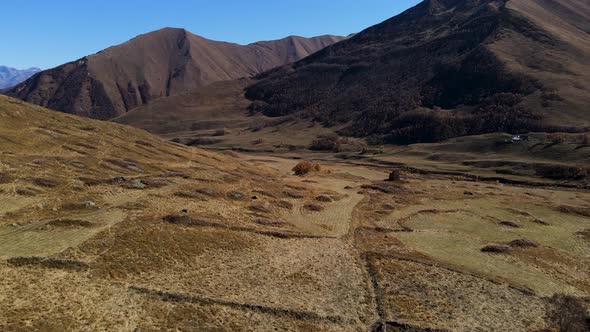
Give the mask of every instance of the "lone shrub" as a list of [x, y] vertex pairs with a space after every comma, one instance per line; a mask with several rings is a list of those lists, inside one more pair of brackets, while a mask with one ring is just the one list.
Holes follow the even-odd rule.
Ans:
[[335, 135], [323, 135], [325, 136], [320, 136], [315, 140], [311, 143], [310, 150], [321, 151], [339, 151], [341, 143], [341, 139]]
[[512, 247], [508, 245], [500, 244], [491, 244], [484, 246], [481, 250], [482, 252], [493, 253], [503, 253], [508, 252], [512, 250]]
[[290, 202], [281, 200], [282, 201], [278, 201], [274, 202], [274, 205], [281, 208], [291, 210], [294, 208], [294, 205], [291, 203]]
[[226, 133], [225, 129], [219, 129], [212, 133], [212, 136], [217, 137], [221, 136], [225, 136], [226, 134]]
[[568, 138], [566, 134], [564, 133], [553, 133], [548, 136], [549, 141], [554, 144], [558, 144], [567, 142]]
[[561, 332], [580, 332], [589, 331], [590, 327], [585, 307], [582, 301], [576, 297], [570, 295], [556, 294], [549, 299], [547, 309], [547, 323], [556, 328]]
[[299, 163], [291, 170], [293, 171], [295, 175], [299, 175], [299, 176], [307, 174], [311, 172], [319, 172], [321, 171], [321, 167], [319, 164], [315, 164], [309, 161], [303, 161]]
[[0, 184], [4, 184], [12, 182], [12, 177], [6, 173], [0, 172]]
[[34, 185], [41, 187], [53, 188], [58, 186], [58, 183], [55, 181], [50, 179], [40, 178], [36, 178], [32, 181]]
[[390, 172], [389, 176], [388, 181], [400, 181], [401, 179], [401, 172], [398, 170], [394, 170]]
[[540, 245], [536, 242], [531, 240], [525, 239], [517, 239], [510, 242], [509, 245], [513, 247], [518, 247], [522, 248], [531, 247], [537, 247]]
[[315, 198], [315, 199], [320, 202], [324, 202], [328, 203], [333, 201], [332, 198], [326, 195], [320, 195]]
[[322, 206], [314, 204], [308, 204], [304, 205], [304, 207], [305, 209], [310, 211], [319, 212], [323, 211], [325, 209]]
[[502, 221], [501, 220], [500, 225], [515, 228], [520, 228], [520, 225], [512, 221]]

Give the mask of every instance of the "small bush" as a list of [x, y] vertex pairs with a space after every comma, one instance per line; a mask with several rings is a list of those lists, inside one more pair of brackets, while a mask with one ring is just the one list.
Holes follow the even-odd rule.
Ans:
[[90, 202], [69, 202], [61, 205], [61, 209], [64, 210], [70, 211], [79, 210], [98, 210], [98, 206], [90, 204]]
[[4, 184], [9, 183], [13, 181], [12, 177], [6, 173], [0, 172], [0, 184]]
[[307, 204], [303, 207], [307, 210], [317, 212], [323, 211], [325, 209], [322, 206], [314, 204]]
[[508, 244], [512, 247], [518, 247], [522, 248], [531, 247], [537, 247], [540, 245], [536, 242], [531, 240], [525, 239], [517, 239], [512, 241]]
[[85, 220], [71, 219], [58, 219], [49, 222], [46, 224], [47, 226], [58, 227], [80, 227], [87, 228], [94, 227], [96, 224], [90, 221]]
[[37, 193], [38, 192], [29, 188], [17, 188], [16, 191], [17, 194], [23, 196], [35, 196]]
[[564, 133], [553, 133], [548, 136], [548, 140], [552, 143], [555, 144], [559, 144], [566, 143], [568, 140], [568, 136]]
[[227, 193], [227, 197], [232, 200], [236, 200], [241, 201], [239, 200], [244, 200], [246, 199], [246, 195], [240, 192], [236, 191], [231, 191]]
[[200, 194], [211, 197], [218, 197], [223, 195], [214, 189], [210, 188], [197, 188], [199, 189], [195, 189], [194, 192]]
[[321, 171], [321, 167], [319, 164], [315, 164], [309, 161], [303, 161], [299, 163], [291, 170], [293, 171], [295, 175], [299, 175], [299, 176], [307, 174], [311, 172], [319, 172]]
[[320, 202], [326, 202], [326, 203], [334, 201], [329, 196], [325, 195], [320, 195], [315, 198], [315, 199]]
[[260, 131], [265, 128], [266, 128], [266, 124], [264, 123], [259, 122], [259, 123], [252, 124], [249, 128], [252, 132], [256, 132]]
[[252, 212], [268, 213], [272, 212], [271, 209], [262, 204], [255, 204], [250, 206], [249, 205], [249, 210], [254, 211]]
[[289, 191], [285, 191], [283, 192], [286, 197], [291, 198], [297, 199], [301, 199], [305, 197], [303, 194], [296, 192]]
[[558, 207], [558, 211], [564, 213], [568, 214], [572, 214], [586, 217], [590, 217], [590, 208], [582, 207], [570, 206], [566, 205], [562, 205]]
[[110, 182], [110, 180], [101, 179], [85, 177], [80, 177], [77, 179], [81, 181], [87, 186], [96, 186], [106, 184]]
[[294, 208], [294, 205], [291, 203], [287, 201], [281, 201], [283, 200], [274, 202], [274, 205], [278, 207], [286, 209], [291, 210]]
[[89, 268], [88, 264], [80, 261], [53, 258], [32, 256], [28, 257], [19, 256], [8, 259], [9, 264], [17, 267], [28, 266], [39, 266], [43, 268], [52, 269], [80, 270], [85, 270]]
[[548, 324], [561, 332], [582, 332], [590, 330], [590, 326], [584, 303], [576, 297], [570, 295], [556, 294], [549, 299], [547, 307], [546, 319]]
[[58, 183], [54, 180], [42, 178], [36, 178], [32, 181], [34, 185], [41, 187], [53, 188], [58, 186]]
[[219, 129], [212, 133], [212, 136], [217, 137], [221, 136], [225, 136], [226, 135], [226, 131], [223, 129]]
[[311, 143], [310, 150], [321, 151], [339, 151], [341, 144], [341, 140], [338, 136], [334, 135], [323, 135], [325, 136], [320, 136], [315, 140]]
[[588, 229], [584, 229], [576, 232], [575, 235], [587, 240], [590, 240], [590, 228]]
[[263, 218], [259, 218], [254, 221], [254, 222], [260, 225], [269, 226], [279, 226], [284, 225], [287, 223], [283, 220], [279, 219], [271, 219]]
[[512, 247], [508, 245], [500, 244], [491, 244], [484, 246], [481, 250], [482, 252], [493, 253], [503, 253], [508, 252], [512, 250]]
[[539, 219], [537, 218], [533, 220], [533, 222], [538, 224], [546, 226], [550, 225], [549, 223], [541, 219]]
[[151, 143], [146, 141], [138, 140], [134, 142], [136, 143], [136, 144], [149, 147], [153, 147], [155, 146]]
[[501, 220], [500, 225], [515, 228], [520, 228], [520, 225], [515, 222], [511, 221], [502, 221]]
[[208, 220], [202, 219], [196, 219], [191, 217], [187, 215], [167, 215], [162, 219], [166, 222], [172, 224], [188, 226], [220, 226], [216, 223]]
[[542, 102], [542, 106], [545, 107], [549, 107], [551, 102], [558, 101], [563, 101], [564, 99], [559, 95], [557, 91], [553, 90], [549, 90], [547, 91], [543, 91], [542, 95], [541, 96]]
[[398, 170], [394, 170], [390, 172], [388, 179], [388, 181], [400, 181], [401, 179], [401, 172]]

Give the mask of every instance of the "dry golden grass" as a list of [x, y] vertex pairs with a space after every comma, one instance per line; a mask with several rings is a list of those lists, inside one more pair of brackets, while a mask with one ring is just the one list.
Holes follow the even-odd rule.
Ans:
[[[169, 143], [144, 132], [119, 125], [80, 119], [0, 97], [0, 216], [0, 330], [173, 330], [285, 330], [350, 331], [367, 330], [381, 320], [421, 328], [439, 328], [459, 331], [504, 330], [523, 331], [545, 328], [544, 298], [559, 293], [589, 296], [590, 246], [585, 206], [590, 200], [586, 191], [511, 186], [438, 175], [404, 173], [404, 181], [386, 182], [390, 169], [377, 163], [364, 166], [315, 155], [332, 172], [313, 172], [302, 178], [291, 173], [297, 161], [270, 156], [223, 155]], [[491, 243], [511, 246], [512, 250], [499, 254], [482, 253], [480, 248]], [[520, 227], [505, 227], [501, 221], [511, 221]]]

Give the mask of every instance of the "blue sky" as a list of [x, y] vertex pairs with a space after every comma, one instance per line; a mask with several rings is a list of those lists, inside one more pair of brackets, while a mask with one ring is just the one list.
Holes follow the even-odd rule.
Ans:
[[141, 0], [101, 0], [85, 1], [63, 0], [21, 0], [15, 1], [4, 1], [0, 6], [3, 12], [0, 27], [2, 38], [0, 49], [0, 64], [22, 69], [35, 66], [45, 69], [94, 53], [107, 47], [121, 43], [143, 33], [166, 27], [184, 28], [194, 33], [208, 38], [245, 44], [261, 40], [277, 39], [290, 35], [312, 36], [326, 34], [347, 35], [383, 21], [420, 2], [420, 0], [202, 0], [169, 0], [163, 1]]

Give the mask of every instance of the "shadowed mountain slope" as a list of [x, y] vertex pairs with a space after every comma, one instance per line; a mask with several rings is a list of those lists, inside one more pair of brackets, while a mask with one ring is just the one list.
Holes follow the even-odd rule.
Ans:
[[208, 40], [182, 29], [167, 28], [139, 36], [125, 43], [41, 73], [8, 91], [8, 95], [49, 108], [79, 115], [100, 119], [110, 119], [158, 98], [190, 92], [213, 82], [250, 76], [302, 58], [344, 38], [333, 36], [323, 36], [309, 39], [293, 36], [277, 41], [266, 41], [243, 46], [236, 44]]
[[375, 140], [400, 143], [437, 141], [452, 137], [498, 131], [581, 130], [573, 127], [586, 126], [590, 123], [590, 113], [586, 108], [590, 100], [587, 86], [590, 81], [590, 47], [589, 22], [590, 8], [586, 2], [579, 0], [427, 0], [401, 14], [298, 62], [259, 75], [258, 82], [247, 88], [246, 96], [253, 101], [251, 109], [274, 117], [297, 113], [322, 121], [327, 125], [350, 123], [342, 134], [365, 137], [373, 136]]

